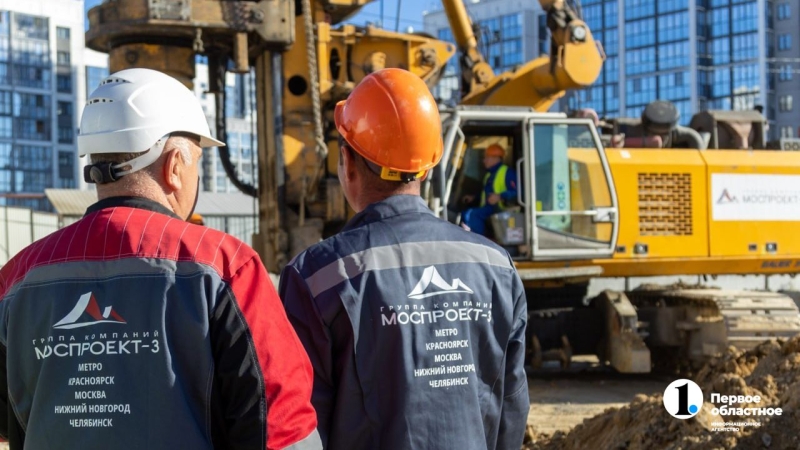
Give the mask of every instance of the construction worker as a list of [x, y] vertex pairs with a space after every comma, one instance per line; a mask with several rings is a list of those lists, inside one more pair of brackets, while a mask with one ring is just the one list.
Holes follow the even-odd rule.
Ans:
[[203, 147], [225, 145], [212, 137], [201, 106], [191, 91], [172, 77], [148, 69], [130, 69], [111, 74], [90, 96], [81, 118], [78, 146], [80, 155], [91, 157], [83, 173], [87, 182], [96, 184], [99, 202], [89, 207], [83, 219], [27, 247], [0, 270], [0, 434], [10, 442], [10, 449], [220, 449], [321, 448], [314, 411], [310, 402], [313, 370], [255, 251], [232, 236], [189, 222], [199, 191], [198, 166]]
[[[484, 155], [484, 166], [487, 170], [483, 182], [484, 189], [482, 189], [479, 207], [467, 209], [462, 216], [462, 223], [470, 230], [481, 235], [485, 234], [486, 221], [491, 215], [503, 210], [507, 207], [507, 203], [517, 198], [517, 180], [515, 171], [502, 162], [506, 152], [499, 144], [491, 144], [486, 149]], [[463, 199], [467, 203], [474, 201], [474, 196], [468, 195]]]
[[317, 411], [320, 434], [326, 449], [520, 449], [529, 409], [526, 375], [523, 366], [527, 305], [522, 284], [508, 254], [494, 243], [435, 217], [420, 196], [420, 182], [441, 159], [443, 147], [439, 111], [424, 81], [409, 71], [391, 68], [368, 74], [335, 109], [335, 125], [341, 137], [338, 174], [346, 199], [356, 213], [340, 233], [301, 252], [282, 270], [279, 291], [289, 317], [308, 353], [315, 371], [312, 403]]

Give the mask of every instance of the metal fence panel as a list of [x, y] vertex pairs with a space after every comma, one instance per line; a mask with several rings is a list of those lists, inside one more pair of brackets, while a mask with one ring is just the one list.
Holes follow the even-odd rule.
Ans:
[[203, 216], [205, 226], [225, 232], [235, 237], [251, 247], [252, 245], [252, 235], [257, 231], [252, 217], [246, 216]]
[[34, 242], [50, 234], [58, 229], [58, 216], [52, 213], [36, 212], [29, 209], [5, 206], [0, 209], [0, 266], [4, 265], [20, 251]]
[[33, 238], [35, 242], [51, 234], [59, 229], [58, 216], [55, 214], [39, 212], [34, 212], [32, 216], [33, 218], [32, 224], [33, 228]]
[[[29, 209], [13, 207], [0, 207], [0, 266], [4, 265], [17, 253], [34, 242], [45, 237], [59, 229], [59, 218], [56, 214], [34, 211]], [[256, 232], [257, 228], [252, 217], [248, 216], [204, 216], [205, 226], [225, 232], [252, 246], [252, 234]], [[63, 216], [60, 221], [61, 227], [65, 227], [79, 220], [82, 217], [73, 217]]]

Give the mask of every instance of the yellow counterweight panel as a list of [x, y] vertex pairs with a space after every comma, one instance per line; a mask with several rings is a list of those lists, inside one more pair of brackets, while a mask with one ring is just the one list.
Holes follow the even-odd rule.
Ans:
[[[615, 258], [634, 258], [641, 259], [654, 258], [708, 256], [706, 168], [699, 151], [683, 150], [607, 149], [606, 154], [611, 168], [619, 203], [620, 226], [617, 247], [624, 247], [624, 252], [615, 253]], [[638, 244], [647, 246], [647, 252], [639, 254], [633, 252]]]
[[701, 153], [708, 166], [709, 206], [709, 217], [710, 251], [712, 256], [767, 255], [800, 255], [800, 230], [796, 224], [800, 219], [800, 153], [772, 151], [709, 151]]

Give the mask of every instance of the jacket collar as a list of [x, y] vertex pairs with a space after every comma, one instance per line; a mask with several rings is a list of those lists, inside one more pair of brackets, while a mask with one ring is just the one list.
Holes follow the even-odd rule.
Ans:
[[424, 201], [419, 195], [412, 195], [403, 194], [391, 196], [381, 201], [373, 203], [357, 214], [346, 224], [342, 231], [345, 231], [400, 215], [412, 213], [433, 215], [433, 213]]
[[178, 215], [164, 206], [154, 201], [142, 197], [126, 196], [119, 196], [117, 197], [110, 197], [99, 201], [88, 207], [84, 216], [97, 212], [103, 209], [117, 207], [124, 207], [142, 209], [147, 210], [166, 215], [179, 220], [183, 220]]

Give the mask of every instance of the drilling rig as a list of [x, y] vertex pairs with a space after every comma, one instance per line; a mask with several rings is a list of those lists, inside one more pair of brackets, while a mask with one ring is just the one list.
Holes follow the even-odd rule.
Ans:
[[572, 354], [594, 354], [621, 372], [649, 372], [658, 360], [702, 361], [734, 344], [745, 348], [770, 337], [786, 337], [800, 332], [800, 313], [791, 299], [779, 294], [672, 288], [608, 291], [592, 299], [585, 298], [586, 287], [592, 278], [689, 274], [698, 275], [799, 273], [800, 243], [793, 237], [800, 220], [793, 207], [777, 210], [765, 204], [748, 211], [742, 202], [761, 196], [745, 189], [760, 181], [780, 192], [800, 183], [800, 154], [752, 150], [745, 135], [744, 150], [724, 150], [724, 124], [695, 130], [680, 128], [669, 105], [655, 103], [640, 120], [641, 142], [661, 142], [658, 148], [617, 148], [610, 137], [599, 134], [595, 118], [545, 112], [566, 92], [593, 84], [606, 56], [575, 9], [562, 0], [540, 0], [551, 35], [550, 53], [497, 75], [481, 54], [474, 28], [462, 0], [443, 0], [456, 45], [419, 33], [401, 33], [343, 24], [369, 0], [108, 0], [89, 11], [88, 47], [109, 54], [110, 72], [138, 66], [164, 71], [193, 88], [196, 55], [208, 57], [211, 94], [216, 96], [217, 138], [225, 142], [224, 73], [256, 73], [259, 186], [246, 185], [236, 175], [225, 147], [218, 149], [227, 174], [240, 190], [259, 199], [259, 230], [252, 243], [270, 272], [278, 272], [293, 255], [338, 229], [350, 216], [337, 177], [337, 137], [332, 118], [333, 106], [368, 74], [386, 67], [400, 67], [415, 73], [432, 88], [441, 79], [447, 61], [460, 51], [461, 106], [442, 110], [445, 154], [423, 186], [423, 196], [436, 215], [456, 223], [463, 208], [458, 199], [480, 185], [480, 152], [494, 142], [508, 149], [505, 162], [515, 168], [520, 178], [517, 205], [490, 218], [492, 237], [511, 254], [527, 290], [529, 310], [529, 363], [536, 368], [550, 358], [568, 367]]

